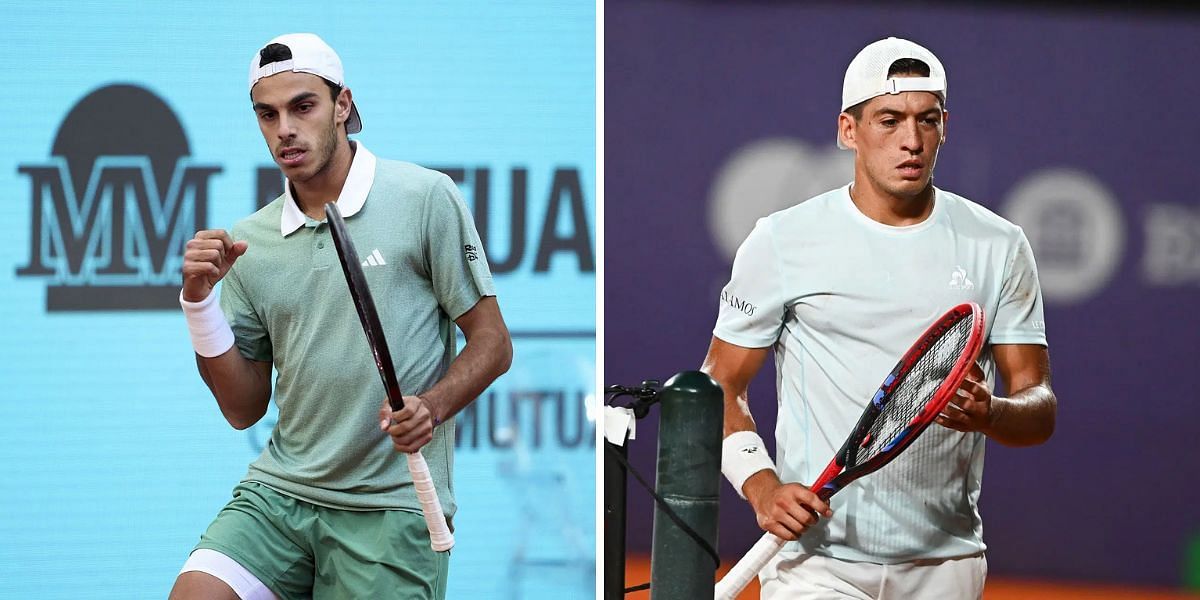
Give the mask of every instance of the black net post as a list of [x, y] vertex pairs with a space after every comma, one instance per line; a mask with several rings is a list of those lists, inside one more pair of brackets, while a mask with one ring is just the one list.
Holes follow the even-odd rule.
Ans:
[[625, 583], [626, 514], [627, 473], [625, 467], [612, 453], [618, 453], [623, 457], [627, 457], [627, 446], [612, 444], [605, 438], [603, 471], [604, 491], [604, 575], [603, 596], [604, 600], [622, 600]]
[[[656, 490], [668, 505], [713, 548], [717, 546], [720, 465], [723, 424], [723, 395], [719, 383], [700, 371], [684, 371], [668, 380], [659, 396], [660, 406], [659, 441]], [[712, 556], [665, 515], [661, 509], [655, 509], [651, 571], [651, 595], [656, 600], [694, 600], [713, 597], [716, 565]]]

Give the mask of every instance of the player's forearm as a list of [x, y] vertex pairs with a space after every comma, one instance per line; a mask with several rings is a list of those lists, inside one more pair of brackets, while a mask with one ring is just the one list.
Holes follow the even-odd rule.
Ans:
[[269, 364], [264, 375], [262, 368], [243, 356], [235, 346], [224, 353], [215, 357], [207, 358], [197, 355], [197, 365], [201, 376], [216, 399], [223, 415], [234, 428], [241, 430], [252, 426], [265, 414], [270, 398]]
[[437, 424], [447, 421], [472, 402], [496, 379], [508, 371], [511, 365], [513, 351], [510, 336], [502, 326], [473, 332], [459, 354], [452, 362], [445, 376], [432, 387], [419, 395], [425, 401]]
[[1030, 446], [1043, 443], [1049, 439], [1054, 432], [1057, 404], [1056, 396], [1048, 385], [1039, 384], [1020, 391], [1006, 398], [998, 397], [993, 398], [991, 410], [991, 424], [984, 433], [989, 437], [1007, 446]]
[[749, 409], [748, 390], [751, 381], [760, 368], [770, 348], [752, 348], [735, 345], [714, 336], [700, 370], [710, 376], [722, 386], [724, 401], [724, 437], [738, 431], [755, 431], [755, 424]]
[[725, 438], [738, 431], [756, 431], [756, 425], [748, 407], [748, 400], [746, 394], [731, 394], [727, 391], [724, 401], [724, 434]]
[[727, 437], [732, 434], [739, 431], [756, 431], [756, 426], [749, 409], [748, 396], [748, 381], [743, 381], [733, 373], [729, 373], [726, 369], [710, 360], [706, 360], [700, 370], [709, 375], [721, 385], [723, 393], [723, 437]]

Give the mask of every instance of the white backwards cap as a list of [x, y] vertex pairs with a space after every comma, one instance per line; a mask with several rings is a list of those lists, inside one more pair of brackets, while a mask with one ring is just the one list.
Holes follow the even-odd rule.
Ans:
[[[271, 40], [256, 52], [250, 64], [249, 86], [251, 90], [260, 79], [285, 71], [308, 73], [316, 75], [341, 87], [345, 87], [343, 66], [336, 52], [314, 33], [293, 33], [279, 36]], [[293, 58], [262, 65], [262, 50], [271, 44], [281, 44], [290, 50]], [[350, 115], [346, 122], [347, 132], [351, 134], [360, 132], [362, 127], [361, 120], [356, 104], [352, 103]]]
[[[913, 42], [892, 37], [869, 44], [856, 55], [848, 67], [844, 78], [841, 111], [877, 96], [912, 91], [925, 91], [935, 93], [945, 106], [947, 85], [945, 71], [940, 61], [927, 49]], [[894, 62], [902, 59], [916, 59], [928, 65], [930, 72], [929, 77], [888, 77], [888, 70]], [[839, 136], [838, 146], [844, 149]]]

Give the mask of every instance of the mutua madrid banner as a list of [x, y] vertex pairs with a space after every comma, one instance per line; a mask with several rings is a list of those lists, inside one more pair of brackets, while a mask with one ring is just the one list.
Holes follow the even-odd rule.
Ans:
[[168, 104], [148, 89], [134, 85], [107, 85], [86, 95], [64, 116], [47, 159], [19, 165], [18, 171], [29, 178], [30, 222], [29, 263], [15, 271], [19, 277], [41, 277], [47, 282], [46, 311], [176, 308], [184, 245], [198, 229], [206, 228], [210, 178], [222, 168], [193, 162], [186, 133]]

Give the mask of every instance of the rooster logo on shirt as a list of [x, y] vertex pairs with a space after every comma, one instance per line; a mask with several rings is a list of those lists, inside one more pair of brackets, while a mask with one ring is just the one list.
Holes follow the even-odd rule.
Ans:
[[974, 290], [974, 284], [967, 276], [965, 269], [958, 265], [951, 274], [951, 278], [949, 282], [949, 288], [957, 290]]

